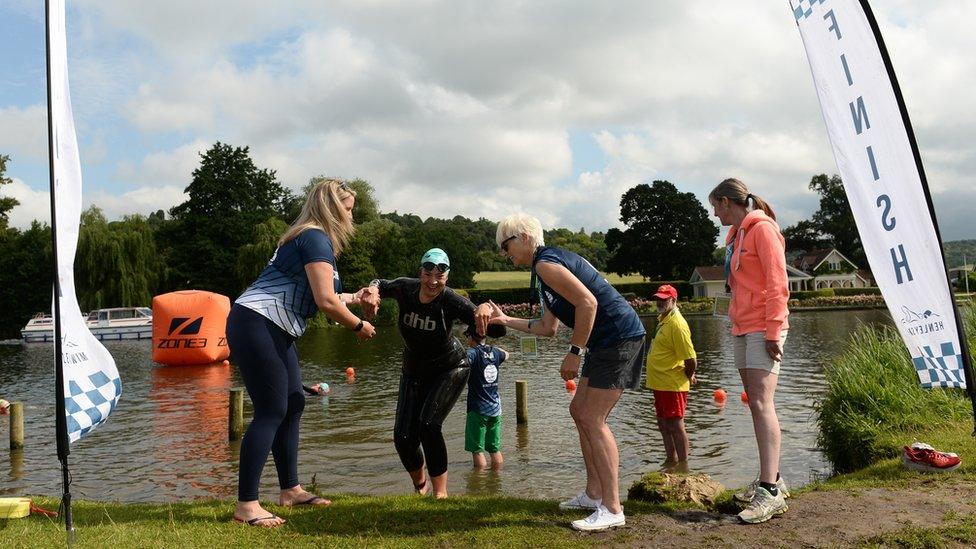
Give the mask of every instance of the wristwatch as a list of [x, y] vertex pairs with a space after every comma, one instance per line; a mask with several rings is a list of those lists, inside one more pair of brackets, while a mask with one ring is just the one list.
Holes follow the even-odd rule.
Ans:
[[378, 287], [380, 284], [380, 280], [378, 279], [374, 279], [369, 282], [368, 287]]
[[578, 356], [581, 358], [583, 358], [587, 352], [587, 349], [585, 347], [581, 347], [571, 344], [568, 353]]

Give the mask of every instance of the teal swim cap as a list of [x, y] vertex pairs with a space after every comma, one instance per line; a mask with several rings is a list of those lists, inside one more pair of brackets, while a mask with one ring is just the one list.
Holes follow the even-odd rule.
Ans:
[[425, 263], [432, 263], [436, 265], [444, 264], [450, 267], [450, 261], [447, 254], [441, 248], [432, 248], [423, 255], [420, 262], [421, 266]]

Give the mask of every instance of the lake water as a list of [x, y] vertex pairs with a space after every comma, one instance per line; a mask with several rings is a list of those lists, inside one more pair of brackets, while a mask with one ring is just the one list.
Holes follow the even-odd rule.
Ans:
[[[234, 367], [172, 367], [153, 364], [149, 341], [107, 342], [123, 378], [123, 398], [107, 423], [72, 446], [70, 461], [75, 498], [130, 502], [162, 502], [204, 497], [235, 498], [239, 443], [227, 442], [228, 389], [244, 385]], [[395, 494], [412, 489], [393, 448], [392, 431], [398, 385], [401, 341], [394, 327], [382, 327], [373, 342], [358, 343], [350, 330], [312, 329], [298, 343], [305, 384], [326, 381], [333, 387], [330, 398], [309, 397], [302, 421], [299, 464], [300, 480], [307, 485], [314, 475], [319, 489], [329, 493]], [[562, 329], [556, 339], [539, 339], [539, 358], [520, 357], [518, 335], [510, 335], [495, 342], [513, 355], [500, 371], [503, 418], [502, 450], [507, 462], [500, 473], [474, 473], [463, 447], [464, 394], [445, 423], [444, 432], [450, 453], [449, 488], [452, 493], [515, 495], [524, 497], [559, 498], [575, 494], [583, 486], [585, 473], [568, 407], [571, 398], [557, 372], [570, 334]], [[692, 446], [691, 469], [709, 474], [729, 487], [750, 483], [759, 468], [749, 409], [740, 401], [741, 383], [732, 363], [728, 321], [710, 316], [688, 316], [694, 342], [699, 354], [698, 384], [690, 393], [686, 422]], [[782, 475], [792, 484], [801, 485], [831, 470], [816, 444], [815, 404], [824, 391], [823, 364], [838, 352], [852, 331], [862, 323], [891, 323], [886, 311], [868, 310], [794, 313], [776, 400], [782, 427]], [[23, 453], [7, 450], [8, 418], [0, 415], [0, 494], [60, 494], [60, 471], [54, 447], [54, 383], [53, 350], [48, 345], [0, 345], [0, 397], [25, 403], [26, 438]], [[626, 392], [608, 420], [619, 442], [622, 492], [646, 471], [656, 470], [665, 457], [656, 425], [651, 391], [642, 389]], [[515, 379], [529, 381], [529, 426], [515, 426]], [[277, 483], [270, 457], [262, 482], [262, 498], [276, 497]], [[728, 403], [719, 407], [711, 396], [717, 387], [729, 391]], [[350, 365], [357, 370], [355, 382], [347, 383], [343, 371]], [[250, 403], [245, 399], [246, 419], [250, 417]]]

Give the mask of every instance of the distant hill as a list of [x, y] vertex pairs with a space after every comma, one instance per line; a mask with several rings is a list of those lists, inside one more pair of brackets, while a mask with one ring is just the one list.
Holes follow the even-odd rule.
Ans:
[[976, 239], [969, 239], [967, 240], [961, 240], [945, 242], [943, 247], [945, 252], [946, 261], [949, 268], [960, 266], [964, 264], [964, 260], [970, 264], [976, 263]]

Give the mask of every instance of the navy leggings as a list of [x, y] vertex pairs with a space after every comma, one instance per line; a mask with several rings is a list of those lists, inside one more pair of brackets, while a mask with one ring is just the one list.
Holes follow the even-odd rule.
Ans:
[[432, 478], [447, 472], [448, 464], [447, 448], [442, 433], [442, 423], [455, 404], [461, 392], [467, 385], [470, 367], [465, 356], [461, 362], [454, 367], [422, 377], [415, 377], [403, 372], [401, 376], [394, 431], [395, 446], [403, 465], [408, 472], [423, 468], [425, 456], [428, 473]]
[[251, 309], [235, 304], [227, 320], [227, 338], [234, 364], [238, 367], [253, 405], [254, 415], [241, 443], [240, 456], [238, 501], [254, 501], [258, 499], [260, 479], [269, 451], [273, 454], [280, 488], [287, 489], [298, 485], [297, 459], [299, 436], [299, 423], [305, 403], [294, 338], [266, 318]]

